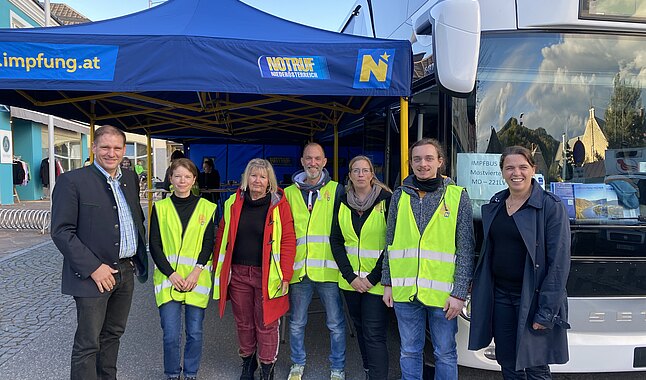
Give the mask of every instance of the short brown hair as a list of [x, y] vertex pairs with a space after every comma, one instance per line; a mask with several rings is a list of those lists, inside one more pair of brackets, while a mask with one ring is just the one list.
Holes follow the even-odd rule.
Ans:
[[303, 148], [302, 152], [301, 157], [304, 157], [304, 153], [307, 148], [312, 147], [316, 147], [320, 148], [323, 153], [323, 157], [325, 158], [325, 151], [322, 145], [318, 143], [314, 142], [308, 142]]
[[98, 141], [103, 135], [107, 135], [120, 136], [123, 140], [124, 147], [126, 142], [126, 137], [125, 133], [121, 130], [115, 127], [108, 125], [104, 125], [95, 130], [94, 133], [93, 144], [96, 145], [96, 141]]
[[174, 172], [177, 168], [182, 167], [190, 171], [194, 176], [194, 177], [198, 177], [198, 170], [194, 163], [189, 159], [185, 158], [179, 158], [171, 162], [170, 169], [170, 176], [172, 176]]
[[510, 155], [519, 155], [523, 156], [532, 167], [536, 167], [536, 164], [532, 154], [529, 149], [521, 146], [509, 146], [511, 147], [506, 147], [503, 151], [501, 156], [499, 165], [501, 170], [503, 170], [503, 164], [506, 157]]

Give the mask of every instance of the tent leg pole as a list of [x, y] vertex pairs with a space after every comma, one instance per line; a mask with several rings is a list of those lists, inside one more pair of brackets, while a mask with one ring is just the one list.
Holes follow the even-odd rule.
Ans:
[[401, 161], [400, 165], [401, 167], [400, 171], [401, 173], [400, 180], [403, 184], [403, 180], [408, 176], [408, 163], [409, 159], [408, 154], [408, 117], [409, 113], [408, 106], [408, 98], [404, 97], [400, 97], [400, 139]]
[[339, 180], [339, 163], [338, 158], [339, 160], [338, 153], [339, 148], [338, 141], [338, 125], [334, 123], [334, 145], [333, 150], [334, 150], [333, 154], [334, 162], [334, 171], [333, 173], [334, 177], [333, 179], [338, 182]]
[[93, 99], [90, 104], [91, 104], [90, 115], [89, 136], [90, 151], [89, 154], [90, 163], [94, 163], [94, 152], [92, 148], [93, 148], [94, 142], [95, 120], [95, 102]]
[[417, 141], [421, 140], [423, 137], [423, 128], [424, 118], [424, 114], [420, 111], [418, 115], [417, 137]]
[[54, 151], [55, 139], [55, 134], [54, 120], [52, 115], [48, 115], [48, 152], [49, 186], [50, 211], [52, 207], [52, 197], [56, 179], [55, 153]]
[[153, 178], [152, 171], [152, 151], [150, 131], [146, 133], [147, 143], [147, 189], [150, 190], [146, 192], [147, 202], [148, 206], [147, 211], [147, 222], [148, 226], [147, 230], [149, 234], [150, 228], [150, 224], [152, 209], [153, 200], [152, 197], [153, 193], [150, 191], [153, 187], [152, 178]]

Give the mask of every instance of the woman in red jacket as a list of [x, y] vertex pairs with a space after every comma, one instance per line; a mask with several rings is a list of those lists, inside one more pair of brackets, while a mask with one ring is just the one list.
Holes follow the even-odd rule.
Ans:
[[222, 317], [227, 299], [230, 299], [239, 339], [239, 354], [243, 361], [241, 380], [252, 380], [257, 366], [257, 356], [261, 365], [262, 379], [273, 379], [274, 367], [277, 358], [279, 339], [279, 318], [286, 313], [289, 307], [287, 292], [292, 275], [296, 244], [293, 222], [290, 209], [282, 189], [278, 188], [275, 173], [270, 163], [263, 159], [251, 159], [242, 175], [240, 189], [225, 202], [223, 214], [217, 233], [214, 260], [217, 264], [214, 282], [214, 299], [220, 299], [219, 310]]

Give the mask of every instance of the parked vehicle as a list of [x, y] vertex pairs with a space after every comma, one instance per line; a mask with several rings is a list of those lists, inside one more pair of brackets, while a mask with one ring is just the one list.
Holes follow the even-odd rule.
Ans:
[[[521, 145], [532, 149], [545, 187], [549, 190], [554, 184], [572, 184], [573, 197], [561, 194], [572, 211], [572, 263], [568, 285], [570, 362], [552, 367], [553, 372], [599, 372], [646, 371], [646, 153], [646, 120], [644, 109], [646, 90], [646, 60], [642, 59], [646, 38], [646, 1], [574, 0], [513, 1], [493, 0], [410, 0], [404, 3], [387, 0], [358, 0], [341, 32], [384, 38], [412, 39], [415, 58], [414, 93], [410, 100], [411, 142], [422, 136], [438, 138], [449, 150], [446, 173], [467, 189], [471, 197], [477, 230], [481, 236], [480, 206], [505, 185], [496, 162], [504, 146]], [[391, 114], [399, 113], [398, 103], [387, 108], [361, 126], [365, 129], [379, 122], [389, 126], [383, 140], [386, 147], [385, 176], [390, 186], [397, 181], [398, 159], [397, 127]], [[467, 351], [469, 320], [468, 306], [459, 322], [458, 345], [460, 366], [497, 370], [493, 346], [476, 352]], [[585, 186], [606, 192], [597, 199], [587, 199], [582, 196]], [[576, 213], [591, 206], [594, 212]]]

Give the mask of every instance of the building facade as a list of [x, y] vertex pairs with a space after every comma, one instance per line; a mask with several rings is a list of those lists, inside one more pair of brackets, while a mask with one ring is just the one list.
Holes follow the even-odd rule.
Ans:
[[[49, 156], [48, 141], [48, 115], [25, 109], [0, 105], [0, 133], [10, 138], [12, 162], [0, 162], [0, 205], [12, 204], [18, 201], [38, 200], [47, 197], [49, 192], [41, 179], [41, 163]], [[54, 155], [64, 172], [81, 167], [89, 157], [89, 125], [54, 117]], [[37, 0], [0, 0], [0, 28], [24, 28], [45, 26], [44, 10]], [[146, 136], [127, 133], [126, 157], [131, 159], [133, 166], [138, 160], [146, 169], [147, 165]], [[54, 26], [89, 21], [85, 17], [64, 4], [52, 5], [52, 17], [49, 24]], [[165, 172], [167, 160], [167, 141], [152, 139], [153, 164], [153, 176], [161, 178]], [[16, 165], [27, 168], [29, 174], [27, 180], [21, 181], [16, 177], [22, 174]]]

